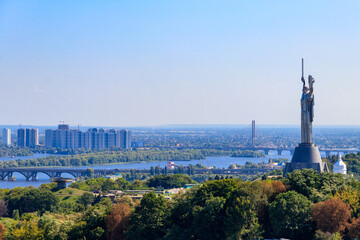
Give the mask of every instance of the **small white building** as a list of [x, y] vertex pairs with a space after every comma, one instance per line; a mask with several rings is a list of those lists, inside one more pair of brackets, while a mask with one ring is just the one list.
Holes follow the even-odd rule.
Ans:
[[336, 173], [347, 174], [347, 169], [346, 165], [343, 161], [340, 154], [339, 153], [339, 158], [337, 162], [334, 165], [334, 167], [333, 172]]

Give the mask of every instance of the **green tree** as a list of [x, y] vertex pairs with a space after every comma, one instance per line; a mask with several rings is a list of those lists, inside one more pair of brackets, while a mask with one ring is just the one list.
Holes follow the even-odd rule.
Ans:
[[20, 214], [27, 212], [31, 212], [38, 211], [43, 212], [48, 211], [52, 211], [56, 206], [59, 201], [58, 197], [50, 191], [46, 189], [40, 189], [28, 188], [20, 189], [14, 188], [5, 196], [5, 200], [7, 203], [9, 211], [11, 212], [15, 209], [18, 209]]
[[204, 205], [207, 199], [209, 199], [211, 196], [216, 197], [222, 197], [226, 199], [228, 199], [233, 191], [239, 186], [239, 184], [236, 180], [232, 179], [225, 179], [227, 180], [222, 180], [208, 181], [207, 183], [203, 185], [196, 191], [194, 196], [192, 200], [196, 205]]
[[36, 221], [23, 221], [8, 230], [7, 239], [16, 240], [36, 240], [43, 239], [44, 237], [43, 232], [44, 234], [43, 230], [39, 229], [38, 224]]
[[118, 185], [119, 189], [123, 190], [127, 190], [129, 188], [130, 184], [130, 183], [123, 178], [118, 178], [117, 180], [116, 178], [116, 182]]
[[14, 209], [12, 213], [12, 218], [16, 220], [18, 220], [20, 217], [19, 210], [18, 209]]
[[252, 184], [244, 183], [237, 188], [233, 190], [227, 200], [225, 207], [225, 212], [226, 216], [224, 220], [224, 228], [226, 235], [229, 239], [256, 239], [261, 238], [263, 231], [258, 221], [257, 210], [261, 209], [261, 203], [263, 200], [261, 195], [263, 190], [262, 185], [258, 184]]
[[31, 190], [32, 188], [29, 187], [25, 188], [19, 187], [15, 187], [5, 194], [5, 195], [4, 199], [7, 205], [9, 212], [13, 213], [13, 212], [16, 208], [18, 211], [20, 204], [21, 206], [21, 202], [20, 198], [24, 195], [24, 193]]
[[274, 202], [269, 205], [269, 212], [271, 224], [273, 228], [273, 232], [274, 236], [278, 238], [283, 237], [294, 239], [310, 239], [313, 233], [313, 232], [310, 220], [310, 215], [312, 204], [312, 202], [305, 197], [305, 196], [294, 191], [290, 191], [288, 192], [279, 194], [276, 198]]
[[92, 193], [86, 192], [78, 199], [78, 202], [84, 206], [86, 208], [94, 202], [94, 195]]
[[227, 179], [225, 180], [211, 181], [206, 183], [198, 189], [186, 192], [185, 194], [176, 199], [171, 212], [170, 218], [171, 228], [168, 234], [168, 239], [254, 239], [262, 237], [262, 230], [258, 222], [256, 210], [260, 204], [262, 189], [260, 184], [244, 183], [238, 182], [233, 179]]
[[141, 200], [140, 205], [136, 207], [131, 217], [130, 224], [130, 228], [127, 234], [127, 238], [135, 240], [150, 240], [159, 239], [164, 237], [166, 233], [165, 220], [167, 212], [166, 199], [162, 196], [156, 196], [154, 192], [146, 193]]
[[157, 188], [158, 187], [162, 187], [166, 189], [173, 188], [178, 188], [182, 187], [186, 184], [192, 183], [193, 182], [189, 176], [187, 175], [177, 174], [173, 174], [175, 175], [158, 175], [151, 178], [147, 181], [148, 186], [151, 187]]
[[108, 179], [104, 179], [106, 180], [102, 183], [101, 188], [102, 191], [115, 190], [119, 189], [119, 185], [114, 180]]
[[106, 227], [105, 220], [106, 215], [110, 212], [111, 206], [111, 202], [109, 199], [105, 198], [98, 203], [93, 206], [89, 207], [81, 221], [76, 224], [69, 232], [69, 240], [85, 239], [88, 240], [106, 240], [106, 235], [105, 231]]
[[226, 201], [223, 197], [212, 197], [207, 199], [204, 206], [198, 206], [193, 209], [193, 215], [194, 219], [192, 224], [197, 227], [194, 228], [194, 233], [195, 239], [205, 239], [212, 240], [221, 239], [225, 239], [224, 224], [224, 215], [223, 213], [224, 209], [224, 205]]
[[319, 174], [313, 169], [304, 169], [302, 170], [296, 170], [291, 173], [287, 174], [285, 181], [286, 185], [290, 185], [290, 190], [294, 190], [299, 193], [305, 196], [314, 202], [320, 202], [325, 200], [333, 195], [338, 191], [339, 191], [347, 186], [346, 180], [344, 178], [341, 174], [335, 174], [326, 172]]
[[24, 213], [25, 212], [31, 212], [38, 211], [43, 212], [48, 211], [52, 211], [56, 206], [59, 201], [58, 197], [53, 193], [51, 191], [45, 190], [33, 189], [23, 194], [25, 195], [20, 198], [21, 204], [19, 207], [20, 214]]
[[68, 234], [71, 229], [74, 225], [75, 221], [77, 221], [77, 215], [71, 214], [72, 215], [64, 214], [65, 215], [59, 214], [45, 213], [45, 214], [41, 216], [38, 220], [38, 226], [43, 232], [44, 238], [42, 239], [47, 240], [67, 240], [68, 238]]
[[88, 177], [89, 178], [93, 178], [94, 176], [94, 170], [90, 168], [87, 168], [85, 172], [84, 171], [84, 176]]

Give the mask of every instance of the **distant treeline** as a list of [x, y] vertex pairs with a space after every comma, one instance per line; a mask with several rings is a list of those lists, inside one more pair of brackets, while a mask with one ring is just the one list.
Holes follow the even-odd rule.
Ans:
[[[184, 160], [203, 159], [208, 156], [224, 156], [241, 155], [241, 151], [229, 151], [206, 149], [193, 149], [171, 150], [148, 149], [146, 150], [122, 151], [114, 151], [94, 152], [75, 155], [59, 156], [54, 155], [46, 157], [33, 159], [21, 160], [0, 161], [0, 167], [39, 167], [62, 166], [85, 166], [109, 164], [124, 163], [139, 162], [162, 161], [175, 161]], [[258, 152], [253, 152], [253, 156], [257, 156]], [[249, 153], [244, 154], [249, 156]]]
[[26, 148], [14, 146], [8, 146], [10, 147], [4, 146], [0, 146], [0, 157], [4, 157], [21, 156], [32, 156], [33, 154], [33, 150], [29, 149], [31, 148]]

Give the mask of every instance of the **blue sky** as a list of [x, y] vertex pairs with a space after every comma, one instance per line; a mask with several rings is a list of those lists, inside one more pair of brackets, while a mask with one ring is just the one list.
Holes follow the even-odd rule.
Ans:
[[312, 74], [315, 79], [315, 125], [360, 125], [360, 100], [358, 94], [360, 87], [360, 25], [360, 1], [99, 1], [0, 1], [0, 59], [1, 113], [0, 124], [15, 124], [54, 125], [61, 121], [66, 121], [72, 124], [112, 126], [141, 126], [169, 124], [248, 124], [253, 118], [260, 124], [300, 124], [301, 70], [301, 58], [305, 57], [305, 74]]

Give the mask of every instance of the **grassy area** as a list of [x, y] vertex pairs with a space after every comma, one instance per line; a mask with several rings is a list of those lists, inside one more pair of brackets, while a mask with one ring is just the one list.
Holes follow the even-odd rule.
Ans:
[[55, 195], [59, 197], [61, 201], [63, 201], [76, 202], [79, 197], [82, 196], [85, 191], [73, 188], [64, 188], [66, 189], [62, 189], [56, 192], [55, 191]]

